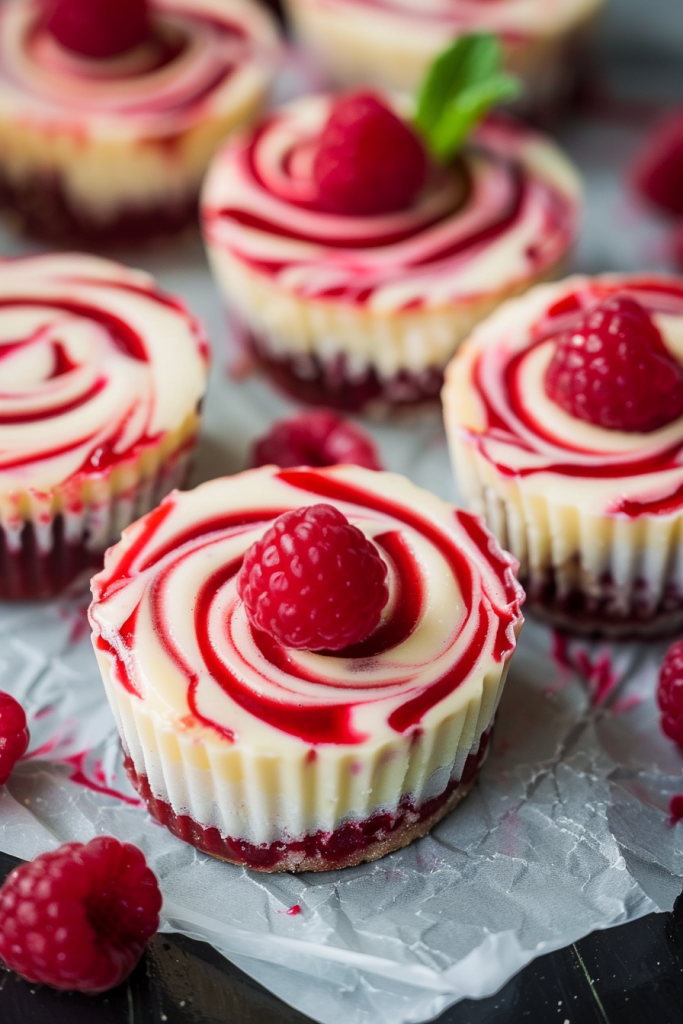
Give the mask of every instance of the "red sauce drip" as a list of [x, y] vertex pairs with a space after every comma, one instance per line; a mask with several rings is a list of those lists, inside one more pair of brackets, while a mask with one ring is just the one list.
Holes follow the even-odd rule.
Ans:
[[112, 660], [114, 664], [114, 676], [127, 692], [136, 697], [141, 698], [141, 694], [134, 684], [127, 661], [134, 647], [135, 633], [139, 609], [139, 604], [119, 629], [120, 642], [115, 646], [100, 634], [95, 637], [95, 644], [97, 649], [107, 654]]
[[295, 904], [286, 911], [287, 916], [297, 916], [302, 913], [302, 909], [300, 905]]
[[106, 778], [100, 761], [95, 767], [95, 778], [88, 777], [84, 769], [89, 752], [82, 752], [63, 759], [64, 762], [72, 767], [72, 772], [69, 778], [73, 782], [99, 794], [115, 798], [132, 806], [140, 807], [142, 803], [141, 799], [120, 792], [106, 785]]

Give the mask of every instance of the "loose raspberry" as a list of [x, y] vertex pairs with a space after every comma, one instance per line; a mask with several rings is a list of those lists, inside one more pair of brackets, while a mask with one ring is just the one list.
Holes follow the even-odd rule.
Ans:
[[31, 982], [47, 984], [55, 988], [96, 994], [116, 986], [128, 975], [140, 958], [149, 939], [157, 930], [162, 899], [156, 878], [137, 847], [110, 837], [99, 837], [85, 845], [77, 842], [68, 843], [13, 870], [0, 890], [0, 955], [7, 966]]
[[344, 215], [377, 215], [410, 208], [426, 178], [427, 160], [422, 143], [408, 125], [400, 119], [372, 92], [357, 92], [337, 99], [322, 133], [313, 166], [313, 176], [318, 188], [318, 206], [328, 212]]
[[655, 324], [645, 309], [634, 299], [625, 295], [616, 295], [605, 300], [584, 315], [576, 326], [557, 335], [555, 353], [546, 372], [545, 386], [548, 396], [573, 416], [604, 428], [632, 432], [651, 432], [671, 422], [683, 414], [683, 368], [668, 351]]
[[635, 187], [648, 199], [661, 209], [678, 215], [683, 214], [683, 109], [664, 117], [655, 127], [634, 165], [632, 174]]
[[253, 455], [253, 466], [274, 464], [284, 468], [300, 466], [325, 467], [340, 464], [353, 464], [374, 470], [381, 470], [381, 465], [373, 442], [363, 430], [333, 413], [316, 410], [300, 414], [275, 423], [269, 433], [255, 443]]
[[28, 747], [29, 737], [25, 713], [21, 705], [10, 695], [0, 690], [0, 786], [6, 783], [16, 763], [23, 755]]
[[657, 693], [657, 700], [661, 713], [661, 727], [663, 732], [683, 749], [683, 640], [679, 640], [670, 646], [664, 658], [660, 669]]
[[237, 581], [237, 588], [252, 626], [269, 634], [286, 647], [313, 650], [340, 650], [369, 636], [379, 623], [382, 611], [388, 600], [387, 569], [375, 546], [332, 505], [318, 504], [282, 514], [265, 534], [246, 553]]
[[151, 30], [148, 0], [50, 0], [45, 25], [46, 29], [66, 48], [87, 58], [102, 59], [115, 57], [145, 42], [150, 38]]

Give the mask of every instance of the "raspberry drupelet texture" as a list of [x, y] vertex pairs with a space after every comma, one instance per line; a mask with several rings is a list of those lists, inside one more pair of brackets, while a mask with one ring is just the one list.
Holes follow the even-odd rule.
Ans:
[[382, 468], [373, 442], [363, 430], [334, 413], [317, 410], [303, 413], [275, 423], [267, 435], [255, 443], [252, 463], [256, 467], [273, 464], [285, 468], [300, 466], [323, 467], [341, 464], [352, 464], [375, 470]]
[[664, 211], [678, 215], [683, 215], [683, 109], [668, 115], [657, 124], [648, 138], [641, 154], [636, 161], [633, 171], [633, 178], [636, 188], [651, 202]]
[[116, 986], [129, 974], [140, 958], [150, 937], [157, 931], [162, 898], [156, 878], [137, 847], [110, 837], [98, 837], [87, 844], [69, 843], [13, 870], [0, 890], [0, 955], [7, 966], [31, 982], [48, 984], [54, 988], [96, 994]]
[[0, 786], [6, 783], [16, 763], [26, 751], [29, 741], [29, 732], [27, 727], [26, 716], [22, 706], [10, 695], [0, 690]]
[[657, 700], [661, 713], [661, 723], [662, 731], [679, 746], [683, 749], [683, 640], [679, 640], [670, 646], [664, 658], [660, 669], [657, 693]]
[[426, 177], [427, 159], [423, 145], [412, 129], [371, 92], [358, 92], [338, 98], [323, 130], [313, 165], [313, 176], [318, 188], [318, 206], [327, 212], [344, 215], [379, 215], [409, 208], [423, 185]]
[[47, 0], [45, 26], [58, 42], [67, 49], [84, 57], [95, 59], [108, 59], [118, 56], [147, 41], [151, 33], [148, 0], [56, 0]]
[[252, 626], [268, 634], [285, 646], [298, 649], [337, 651], [366, 639], [379, 624], [381, 613], [388, 600], [387, 569], [375, 546], [332, 505], [318, 504], [282, 514], [265, 534], [246, 552], [237, 582], [237, 588]]
[[571, 415], [600, 427], [628, 432], [651, 432], [664, 426], [683, 415], [683, 368], [666, 348], [658, 329], [646, 310], [634, 299], [626, 295], [617, 295], [605, 300], [584, 315], [578, 324], [557, 336], [555, 352], [546, 372], [545, 386], [548, 396]]

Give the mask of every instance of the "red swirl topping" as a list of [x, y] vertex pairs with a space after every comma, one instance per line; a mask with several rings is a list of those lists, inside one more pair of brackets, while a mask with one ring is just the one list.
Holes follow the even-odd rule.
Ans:
[[557, 150], [535, 134], [509, 120], [493, 119], [480, 127], [457, 167], [435, 174], [412, 206], [391, 214], [347, 216], [322, 212], [318, 207], [313, 169], [317, 141], [329, 114], [331, 101], [327, 96], [301, 99], [271, 116], [252, 136], [228, 144], [216, 159], [204, 190], [204, 221], [209, 244], [277, 280], [281, 287], [307, 297], [326, 298], [388, 310], [443, 305], [459, 297], [491, 293], [549, 269], [565, 255], [577, 235], [578, 195], [574, 176]]
[[[607, 276], [594, 279], [576, 277], [558, 285], [542, 286], [504, 307], [477, 330], [462, 355], [454, 361], [451, 378], [452, 399], [473, 383], [481, 404], [482, 424], [468, 423], [465, 433], [502, 474], [529, 481], [549, 473], [568, 480], [576, 501], [580, 494], [603, 509], [632, 516], [645, 513], [662, 514], [679, 509], [683, 501], [683, 417], [650, 432], [621, 431], [582, 421], [560, 407], [547, 393], [545, 379], [559, 337], [565, 337], [585, 322], [586, 313], [614, 295], [636, 299], [657, 327], [669, 356], [683, 363], [683, 282], [679, 279], [651, 276]], [[561, 484], [554, 485], [561, 501]], [[614, 499], [617, 480], [619, 497]]]
[[[500, 551], [478, 518], [454, 509], [399, 477], [348, 467], [319, 470], [280, 470], [270, 467], [204, 485], [193, 492], [172, 495], [159, 509], [127, 531], [123, 542], [110, 552], [104, 572], [94, 578], [91, 617], [98, 648], [112, 657], [120, 684], [139, 697], [169, 705], [186, 725], [198, 721], [231, 742], [266, 729], [272, 743], [280, 736], [310, 744], [358, 744], [379, 736], [408, 733], [439, 705], [449, 712], [461, 686], [481, 680], [493, 663], [505, 661], [514, 649], [522, 595], [512, 573], [513, 561]], [[245, 552], [282, 512], [322, 501], [333, 504], [373, 541], [387, 566], [390, 598], [381, 623], [367, 640], [333, 654], [289, 649], [251, 627], [237, 592], [236, 579]], [[148, 672], [146, 666], [161, 656], [169, 671], [164, 680]]]
[[[13, 260], [0, 264], [0, 489], [5, 492], [30, 489], [47, 491], [71, 478], [101, 474], [114, 463], [137, 459], [145, 448], [181, 426], [192, 415], [204, 391], [208, 350], [200, 327], [179, 302], [157, 291], [150, 277], [92, 257], [64, 255]], [[169, 346], [173, 349], [173, 360], [168, 359]]]

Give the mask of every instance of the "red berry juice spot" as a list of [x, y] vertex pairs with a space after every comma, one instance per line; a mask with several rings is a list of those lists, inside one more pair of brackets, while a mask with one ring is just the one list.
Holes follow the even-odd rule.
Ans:
[[547, 395], [572, 416], [603, 428], [631, 432], [649, 432], [659, 429], [683, 415], [683, 369], [666, 347], [653, 320], [639, 302], [627, 295], [614, 295], [585, 313], [573, 328], [565, 330], [555, 338], [556, 348], [544, 378]]
[[634, 185], [641, 194], [662, 210], [677, 215], [683, 215], [683, 109], [666, 116], [656, 125], [635, 162], [632, 173]]
[[338, 651], [365, 640], [379, 624], [382, 610], [388, 602], [387, 569], [375, 546], [332, 505], [318, 504], [285, 513], [246, 553], [237, 580], [237, 588], [252, 627], [268, 634], [287, 648]]
[[95, 59], [109, 59], [120, 55], [148, 41], [151, 35], [151, 27], [148, 0], [50, 0], [44, 26], [63, 47], [85, 57]]
[[317, 410], [300, 414], [276, 423], [267, 434], [255, 443], [252, 462], [255, 467], [273, 464], [285, 468], [308, 466], [318, 468], [341, 464], [353, 464], [374, 470], [381, 470], [381, 464], [373, 441], [362, 429], [331, 412]]
[[0, 890], [0, 955], [7, 966], [31, 982], [44, 983], [58, 989], [96, 994], [114, 987], [124, 980], [139, 960], [148, 941], [158, 928], [162, 899], [157, 880], [139, 848], [110, 837], [98, 837], [87, 844], [69, 843], [13, 870]]
[[10, 695], [0, 690], [0, 785], [5, 785], [16, 763], [26, 752], [29, 742], [29, 732], [27, 727], [26, 716], [22, 706]]
[[323, 211], [339, 215], [360, 216], [380, 215], [407, 209], [413, 204], [425, 181], [427, 170], [427, 158], [422, 143], [410, 126], [402, 120], [374, 93], [365, 91], [342, 96], [335, 102], [328, 120], [323, 129], [313, 165], [313, 177], [318, 189], [318, 206]]

